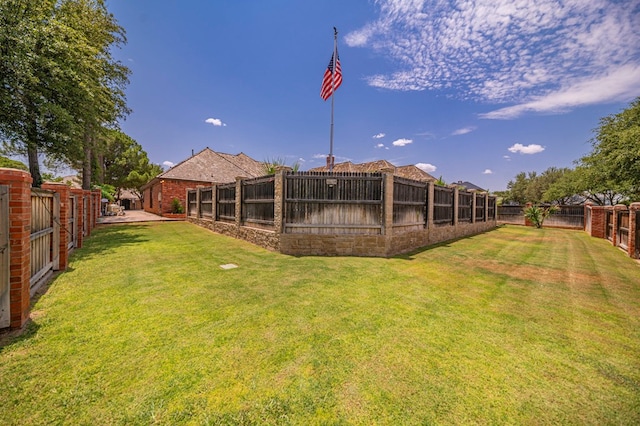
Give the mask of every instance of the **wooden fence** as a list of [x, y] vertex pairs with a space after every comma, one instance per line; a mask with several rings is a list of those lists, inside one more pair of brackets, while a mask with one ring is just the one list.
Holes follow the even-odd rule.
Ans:
[[36, 189], [32, 189], [31, 194], [31, 224], [30, 247], [31, 258], [30, 261], [30, 293], [32, 296], [39, 286], [48, 279], [54, 269], [54, 262], [59, 262], [59, 243], [60, 223], [58, 222], [60, 207], [60, 200], [59, 195], [49, 191]]
[[[585, 225], [585, 205], [558, 205], [558, 210], [549, 215], [544, 222], [544, 227], [555, 227], [577, 229], [584, 229]], [[508, 224], [525, 225], [527, 224], [524, 213], [527, 206], [515, 205], [505, 205], [503, 206], [498, 206], [498, 223]], [[548, 206], [539, 206], [543, 208]]]
[[188, 209], [188, 220], [221, 233], [248, 240], [264, 246], [290, 254], [345, 254], [387, 256], [445, 240], [480, 232], [495, 226], [496, 200], [484, 193], [478, 194], [397, 177], [390, 173], [338, 173], [282, 171], [274, 175], [250, 179], [239, 179], [233, 183], [201, 187], [187, 191]]

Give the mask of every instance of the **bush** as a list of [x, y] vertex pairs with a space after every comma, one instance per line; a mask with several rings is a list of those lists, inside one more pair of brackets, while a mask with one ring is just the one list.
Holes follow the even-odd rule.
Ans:
[[554, 212], [558, 210], [557, 206], [541, 207], [536, 206], [532, 206], [525, 209], [524, 212], [525, 217], [531, 221], [535, 226], [537, 228], [541, 228], [545, 219]]
[[171, 206], [171, 213], [177, 214], [181, 214], [184, 213], [184, 208], [179, 199], [177, 198], [173, 198]]

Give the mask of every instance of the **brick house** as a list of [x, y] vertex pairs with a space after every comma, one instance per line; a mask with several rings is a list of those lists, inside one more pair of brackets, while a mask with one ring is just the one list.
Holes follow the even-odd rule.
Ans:
[[[436, 180], [434, 177], [414, 165], [396, 166], [385, 160], [377, 160], [377, 161], [355, 164], [349, 161], [335, 164], [333, 167], [333, 172], [348, 172], [373, 173], [392, 170], [394, 175], [408, 179], [426, 182], [431, 182]], [[308, 171], [317, 172], [329, 172], [329, 165], [311, 169]]]
[[207, 185], [227, 183], [235, 181], [236, 177], [258, 177], [266, 174], [263, 163], [255, 160], [243, 153], [235, 154], [237, 155], [216, 152], [207, 147], [203, 150], [160, 174], [142, 187], [143, 195], [143, 207], [144, 211], [164, 216], [172, 215], [172, 199], [177, 198], [183, 207], [186, 206], [186, 190], [195, 188], [200, 185]]

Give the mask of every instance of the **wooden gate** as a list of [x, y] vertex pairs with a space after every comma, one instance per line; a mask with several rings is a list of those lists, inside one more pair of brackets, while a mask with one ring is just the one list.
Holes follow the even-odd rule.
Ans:
[[77, 215], [77, 197], [74, 195], [70, 195], [69, 200], [67, 231], [69, 234], [69, 239], [67, 249], [69, 251], [73, 250], [77, 245], [78, 238]]
[[31, 226], [30, 247], [31, 251], [30, 262], [30, 292], [32, 296], [40, 285], [46, 280], [53, 270], [59, 260], [58, 252], [59, 244], [59, 230], [56, 229], [59, 216], [59, 195], [43, 190], [31, 189]]
[[8, 195], [9, 187], [5, 185], [0, 185], [0, 329], [5, 328], [10, 326], [10, 291], [9, 272], [10, 268], [9, 264], [10, 260], [9, 241], [9, 208]]

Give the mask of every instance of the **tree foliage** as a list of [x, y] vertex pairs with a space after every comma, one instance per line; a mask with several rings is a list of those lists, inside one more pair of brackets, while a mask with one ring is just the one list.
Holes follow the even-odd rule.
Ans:
[[28, 167], [23, 163], [17, 160], [15, 160], [2, 156], [0, 156], [0, 167], [5, 168], [10, 168], [28, 171]]
[[142, 195], [141, 187], [162, 172], [162, 168], [155, 164], [150, 163], [147, 154], [140, 145], [132, 138], [118, 130], [108, 130], [105, 134], [102, 158], [102, 169], [101, 173], [104, 177], [104, 183], [113, 186], [115, 189], [116, 199], [122, 189], [131, 189], [140, 196]]
[[[103, 125], [112, 125], [127, 113], [124, 88], [128, 81], [129, 70], [111, 57], [111, 48], [124, 43], [124, 31], [107, 10], [103, 0], [0, 0], [0, 79], [2, 86], [0, 93], [0, 136], [12, 153], [28, 155], [29, 167], [36, 187], [41, 183], [38, 154], [42, 153], [72, 162], [92, 155], [93, 142]], [[90, 187], [90, 182], [84, 185]]]
[[640, 200], [640, 97], [631, 103], [628, 108], [619, 113], [602, 118], [592, 142], [593, 149], [591, 153], [581, 158], [578, 163], [589, 172], [586, 176], [590, 185], [602, 189], [606, 189], [630, 198], [633, 201]]

